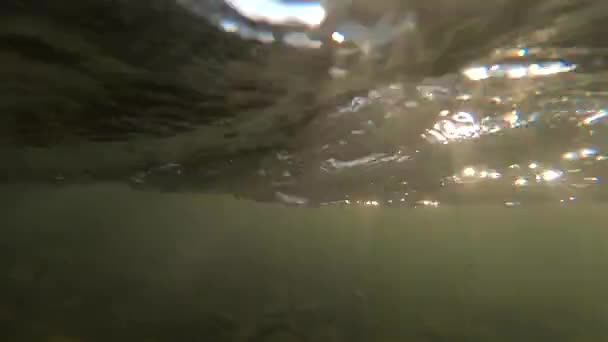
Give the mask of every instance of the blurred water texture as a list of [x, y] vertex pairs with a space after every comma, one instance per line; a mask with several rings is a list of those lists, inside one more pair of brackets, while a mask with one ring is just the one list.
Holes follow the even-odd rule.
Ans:
[[[566, 204], [579, 201], [603, 201], [607, 197], [602, 182], [606, 174], [606, 96], [604, 76], [607, 50], [598, 42], [583, 37], [591, 30], [603, 32], [594, 22], [605, 16], [605, 5], [595, 1], [579, 6], [563, 1], [546, 1], [538, 8], [531, 5], [527, 20], [489, 41], [490, 50], [471, 39], [468, 48], [474, 57], [460, 71], [420, 78], [411, 77], [391, 82], [379, 82], [342, 103], [319, 114], [283, 148], [268, 154], [260, 164], [253, 187], [264, 191], [245, 196], [300, 205], [378, 205], [436, 206], [440, 203], [501, 203], [507, 205], [541, 201]], [[282, 43], [300, 48], [320, 48], [325, 44], [336, 44], [334, 63], [327, 71], [336, 81], [348, 83], [366, 75], [362, 68], [373, 55], [380, 59], [379, 65], [388, 65], [392, 49], [404, 40], [411, 45], [419, 38], [416, 33], [435, 23], [419, 22], [417, 12], [405, 9], [380, 15], [378, 20], [366, 25], [351, 14], [338, 17], [329, 28], [322, 25], [327, 16], [323, 8], [344, 9], [352, 2], [270, 1], [252, 2], [228, 1], [228, 10], [217, 7], [199, 9], [222, 29], [248, 39], [257, 39], [266, 44]], [[438, 2], [436, 6], [455, 11], [475, 5]], [[364, 61], [344, 65], [343, 55], [353, 55]], [[301, 35], [300, 44], [291, 44], [290, 35]], [[182, 5], [196, 9], [197, 1], [182, 1]], [[401, 59], [415, 59], [399, 50]], [[455, 33], [450, 39], [468, 39]], [[576, 10], [555, 12], [571, 6]], [[424, 43], [414, 49], [424, 50]], [[324, 33], [328, 41], [318, 38]]]
[[0, 112], [0, 218], [0, 342], [169, 341], [435, 342], [446, 341], [605, 341], [608, 246], [605, 208], [608, 165], [608, 112], [606, 24], [607, 1], [536, 0], [454, 1], [153, 0], [148, 2], [85, 0], [73, 3], [6, 0], [0, 7]]

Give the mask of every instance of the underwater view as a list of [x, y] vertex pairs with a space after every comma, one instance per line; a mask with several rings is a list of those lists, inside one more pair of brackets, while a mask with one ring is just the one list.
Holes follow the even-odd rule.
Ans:
[[0, 341], [55, 342], [138, 341], [281, 342], [608, 341], [608, 191], [604, 185], [608, 162], [608, 3], [600, 0], [375, 0], [84, 0], [76, 1], [4, 0], [0, 5], [0, 227]]

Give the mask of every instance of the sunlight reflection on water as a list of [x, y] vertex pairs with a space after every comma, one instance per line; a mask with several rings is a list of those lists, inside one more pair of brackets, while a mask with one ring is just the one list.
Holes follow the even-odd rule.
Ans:
[[[543, 26], [513, 28], [518, 34], [496, 44], [493, 49], [482, 51], [458, 72], [425, 79], [403, 79], [393, 82], [377, 82], [365, 92], [319, 115], [304, 129], [297, 133], [294, 145], [286, 147], [284, 154], [290, 158], [276, 158], [271, 154], [260, 163], [256, 182], [276, 195], [271, 199], [291, 204], [394, 205], [419, 206], [425, 204], [476, 202], [522, 203], [538, 201], [566, 202], [604, 199], [608, 197], [601, 181], [606, 173], [606, 131], [608, 100], [605, 71], [601, 67], [608, 56], [604, 49], [551, 43], [567, 36], [567, 30], [575, 30], [592, 11], [583, 11], [582, 16], [558, 17]], [[229, 10], [216, 8], [204, 14], [225, 31], [267, 44], [285, 44], [292, 47], [321, 49], [330, 44], [335, 61], [328, 70], [328, 77], [344, 83], [354, 82], [371, 56], [384, 56], [386, 47], [392, 48], [404, 39], [408, 44], [421, 37], [427, 23], [418, 22], [416, 10], [387, 13], [365, 23], [348, 14], [348, 1], [234, 1], [226, 1]], [[548, 1], [533, 13], [537, 16], [562, 3]], [[180, 0], [183, 6], [193, 9], [200, 5], [196, 0]], [[352, 62], [341, 62], [344, 56], [359, 56]], [[380, 57], [380, 64], [388, 62]]]

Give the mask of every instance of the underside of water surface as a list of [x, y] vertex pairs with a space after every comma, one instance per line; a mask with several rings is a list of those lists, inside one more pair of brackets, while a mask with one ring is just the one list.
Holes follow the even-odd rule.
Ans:
[[248, 1], [158, 0], [149, 2], [88, 0], [70, 4], [32, 1], [4, 1], [0, 15], [1, 135], [2, 179], [8, 181], [77, 183], [110, 180], [128, 183], [141, 189], [227, 193], [250, 199], [300, 205], [432, 206], [451, 204], [489, 202], [513, 206], [537, 201], [568, 204], [606, 199], [603, 183], [608, 161], [606, 146], [607, 112], [605, 24], [607, 5], [601, 1], [538, 0], [534, 1], [375, 1]]

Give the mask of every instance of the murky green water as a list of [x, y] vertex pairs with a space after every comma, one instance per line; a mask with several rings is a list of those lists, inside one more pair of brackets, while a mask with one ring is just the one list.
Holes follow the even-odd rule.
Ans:
[[0, 320], [3, 341], [416, 341], [603, 341], [608, 317], [607, 291], [608, 235], [604, 205], [565, 208], [551, 205], [506, 209], [494, 206], [444, 207], [425, 210], [358, 207], [349, 208], [295, 209], [235, 200], [229, 197], [140, 192], [118, 185], [104, 184], [92, 186], [45, 187], [3, 187], [0, 192], [3, 222], [1, 245]]

